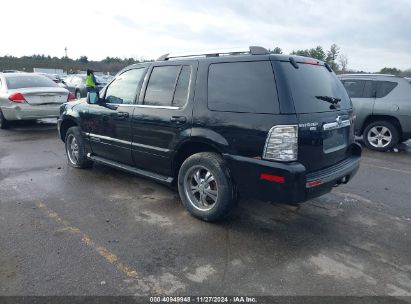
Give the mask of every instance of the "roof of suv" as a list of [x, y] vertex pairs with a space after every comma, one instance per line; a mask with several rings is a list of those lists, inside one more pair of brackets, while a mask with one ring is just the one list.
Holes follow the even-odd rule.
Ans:
[[383, 80], [389, 81], [393, 81], [403, 79], [407, 80], [406, 79], [405, 77], [387, 74], [366, 74], [358, 73], [356, 74], [344, 74], [336, 75], [340, 78], [369, 78]]

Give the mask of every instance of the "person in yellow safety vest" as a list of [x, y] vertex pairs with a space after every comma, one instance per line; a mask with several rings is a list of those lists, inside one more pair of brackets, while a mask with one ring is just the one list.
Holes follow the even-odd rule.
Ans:
[[96, 92], [96, 86], [97, 82], [93, 72], [92, 70], [88, 69], [85, 81], [86, 88], [87, 92]]

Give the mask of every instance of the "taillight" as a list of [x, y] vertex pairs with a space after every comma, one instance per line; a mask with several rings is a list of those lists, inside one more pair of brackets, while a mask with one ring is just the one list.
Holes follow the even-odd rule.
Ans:
[[24, 97], [21, 93], [13, 93], [13, 94], [9, 96], [9, 100], [16, 103], [24, 103], [26, 101]]
[[296, 161], [298, 152], [298, 125], [279, 125], [271, 128], [268, 134], [263, 154], [263, 158], [267, 160], [282, 161]]
[[68, 102], [71, 101], [76, 100], [76, 97], [73, 93], [69, 92], [67, 100]]

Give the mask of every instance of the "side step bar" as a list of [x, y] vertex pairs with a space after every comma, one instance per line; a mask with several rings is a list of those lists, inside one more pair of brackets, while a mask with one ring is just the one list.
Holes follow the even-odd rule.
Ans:
[[88, 152], [87, 157], [88, 158], [97, 163], [99, 163], [127, 172], [134, 174], [152, 179], [153, 179], [164, 184], [171, 185], [173, 182], [174, 178], [165, 176], [147, 171], [143, 170], [114, 161], [109, 160], [102, 157], [97, 156], [89, 154]]

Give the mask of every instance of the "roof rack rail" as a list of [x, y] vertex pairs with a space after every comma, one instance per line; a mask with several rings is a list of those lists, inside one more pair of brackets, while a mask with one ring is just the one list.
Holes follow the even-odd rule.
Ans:
[[234, 48], [230, 49], [216, 50], [202, 51], [194, 53], [190, 52], [174, 53], [168, 53], [161, 56], [156, 61], [164, 61], [169, 60], [175, 58], [201, 57], [218, 57], [222, 55], [236, 55], [243, 54], [260, 55], [264, 55], [269, 53], [269, 51], [263, 47], [259, 46], [250, 46], [249, 49]]

